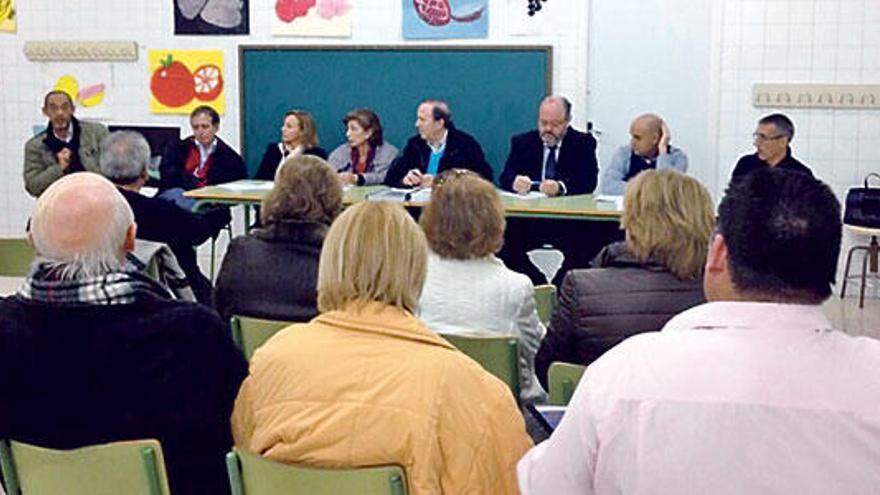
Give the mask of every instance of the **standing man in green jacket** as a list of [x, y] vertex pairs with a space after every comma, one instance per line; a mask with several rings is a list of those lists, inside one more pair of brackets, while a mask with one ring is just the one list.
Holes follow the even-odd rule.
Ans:
[[89, 171], [100, 173], [99, 157], [100, 143], [104, 137], [108, 135], [108, 129], [102, 124], [80, 121], [73, 116], [75, 109], [72, 97], [64, 91], [54, 90], [45, 95], [42, 111], [50, 120], [46, 129], [27, 141], [25, 146], [24, 173], [25, 188], [32, 196], [37, 197], [56, 180], [67, 174], [82, 171]]

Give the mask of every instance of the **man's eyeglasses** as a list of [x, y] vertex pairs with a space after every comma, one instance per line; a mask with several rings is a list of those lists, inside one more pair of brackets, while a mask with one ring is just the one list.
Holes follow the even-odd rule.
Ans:
[[775, 136], [769, 136], [762, 133], [757, 132], [752, 135], [755, 142], [765, 142], [777, 140], [786, 136], [783, 134], [779, 134]]

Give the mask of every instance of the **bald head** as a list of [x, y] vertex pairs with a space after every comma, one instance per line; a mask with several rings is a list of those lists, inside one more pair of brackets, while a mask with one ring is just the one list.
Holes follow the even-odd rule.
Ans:
[[649, 113], [638, 116], [632, 123], [630, 127], [631, 145], [634, 152], [639, 156], [647, 158], [654, 158], [659, 154], [658, 145], [661, 138], [664, 122], [658, 115]]
[[30, 236], [40, 260], [58, 266], [67, 278], [84, 278], [98, 276], [123, 267], [125, 253], [132, 249], [135, 229], [132, 211], [126, 201], [111, 182], [98, 174], [82, 172], [66, 176], [53, 183], [38, 199], [32, 219]]

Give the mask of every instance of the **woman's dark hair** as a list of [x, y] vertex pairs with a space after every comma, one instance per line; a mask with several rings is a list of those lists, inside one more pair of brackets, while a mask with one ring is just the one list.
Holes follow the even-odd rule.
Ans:
[[384, 141], [381, 123], [379, 118], [372, 110], [365, 108], [357, 108], [347, 113], [343, 119], [343, 123], [347, 126], [349, 121], [354, 120], [366, 131], [371, 131], [372, 133], [368, 141], [372, 149], [374, 149], [382, 145]]

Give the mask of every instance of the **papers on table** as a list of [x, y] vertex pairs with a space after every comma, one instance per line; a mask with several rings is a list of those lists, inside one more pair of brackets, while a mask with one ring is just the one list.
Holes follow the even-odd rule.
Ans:
[[597, 203], [610, 203], [614, 204], [616, 210], [622, 210], [623, 206], [623, 195], [598, 195], [594, 197], [594, 198]]
[[528, 200], [539, 199], [548, 197], [547, 195], [538, 191], [531, 191], [526, 194], [523, 194], [500, 190], [499, 189], [499, 194], [504, 197], [507, 197], [515, 199]]
[[370, 201], [412, 202], [420, 203], [423, 202], [429, 202], [431, 198], [431, 188], [393, 188], [369, 194], [366, 199]]
[[274, 186], [274, 182], [270, 181], [252, 180], [241, 180], [233, 182], [221, 184], [216, 187], [231, 191], [239, 192], [248, 191], [270, 191]]

